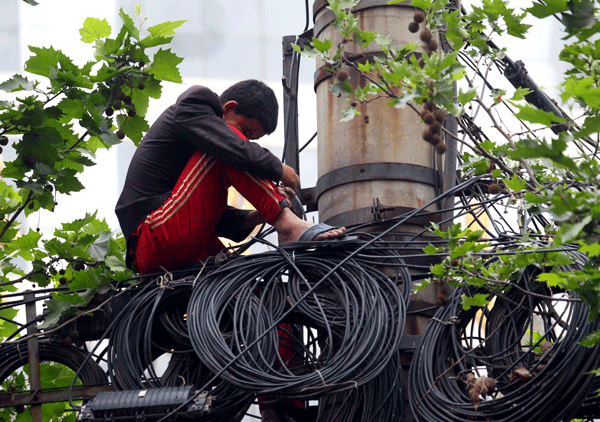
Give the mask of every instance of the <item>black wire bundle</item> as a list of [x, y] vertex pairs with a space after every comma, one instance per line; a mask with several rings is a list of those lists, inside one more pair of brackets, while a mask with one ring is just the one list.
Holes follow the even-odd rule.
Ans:
[[[207, 392], [218, 399], [212, 402], [211, 411], [203, 420], [209, 421], [232, 420], [241, 420], [254, 399], [254, 395], [243, 391], [221, 379], [217, 379], [199, 359], [191, 346], [187, 330], [185, 312], [194, 284], [194, 278], [189, 277], [181, 280], [166, 282], [158, 283], [139, 293], [120, 317], [110, 334], [108, 348], [109, 376], [114, 387], [121, 390], [156, 388], [174, 386], [193, 385]], [[165, 353], [171, 356], [164, 374], [158, 374], [153, 365], [154, 360]]]
[[[69, 368], [75, 372], [79, 370], [78, 377], [81, 381], [83, 385], [93, 385], [106, 384], [108, 381], [105, 373], [97, 363], [93, 360], [87, 359], [88, 353], [80, 348], [50, 342], [47, 340], [41, 340], [38, 344], [40, 362], [52, 362], [61, 364]], [[23, 366], [29, 363], [28, 346], [26, 342], [16, 343], [17, 342], [0, 345], [0, 383], [2, 383], [17, 370]]]
[[[526, 267], [517, 287], [507, 288], [494, 292], [465, 287], [456, 290], [448, 307], [440, 309], [429, 325], [420, 346], [415, 353], [409, 373], [409, 404], [416, 421], [551, 421], [570, 420], [589, 391], [593, 376], [587, 373], [600, 362], [599, 346], [588, 348], [578, 344], [600, 324], [588, 320], [589, 308], [568, 292], [550, 289], [547, 285], [534, 281], [539, 271]], [[490, 294], [491, 303], [487, 306], [463, 310], [461, 295]], [[475, 381], [484, 382], [484, 376], [495, 380], [495, 387], [482, 395]]]
[[[242, 389], [280, 399], [313, 399], [357, 388], [375, 379], [384, 369], [398, 350], [404, 326], [405, 306], [399, 287], [401, 280], [393, 280], [371, 266], [360, 265], [348, 258], [352, 250], [339, 251], [322, 249], [316, 251], [297, 249], [288, 253], [267, 253], [240, 258], [226, 264], [220, 269], [198, 280], [188, 306], [188, 325], [191, 341], [201, 361], [215, 373]], [[286, 333], [285, 344], [295, 352], [289, 362], [281, 356], [277, 328], [280, 323], [288, 323], [301, 328], [297, 337], [292, 330]], [[221, 328], [233, 326], [233, 334]]]

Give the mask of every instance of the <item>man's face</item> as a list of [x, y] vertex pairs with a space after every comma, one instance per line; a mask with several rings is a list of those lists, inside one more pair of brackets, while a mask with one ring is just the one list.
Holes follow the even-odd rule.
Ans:
[[248, 140], [255, 140], [261, 138], [266, 134], [260, 122], [255, 118], [249, 118], [245, 116], [237, 114], [235, 110], [237, 103], [233, 101], [230, 101], [223, 105], [224, 109], [224, 113], [223, 118], [227, 124], [229, 124], [237, 128]]
[[238, 116], [237, 125], [233, 124], [245, 135], [247, 139], [251, 140], [255, 140], [260, 138], [264, 136], [265, 132], [262, 126], [258, 120], [254, 118], [249, 118], [242, 116]]

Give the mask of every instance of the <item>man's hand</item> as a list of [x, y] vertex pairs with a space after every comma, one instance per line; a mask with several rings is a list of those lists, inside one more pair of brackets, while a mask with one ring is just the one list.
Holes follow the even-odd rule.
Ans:
[[284, 199], [290, 208], [292, 206], [292, 202], [295, 195], [295, 192], [290, 187], [284, 186], [277, 186], [278, 193], [284, 197]]
[[300, 189], [300, 180], [294, 169], [287, 165], [282, 163], [283, 169], [283, 174], [280, 181], [285, 186], [292, 189], [293, 193], [292, 198]]

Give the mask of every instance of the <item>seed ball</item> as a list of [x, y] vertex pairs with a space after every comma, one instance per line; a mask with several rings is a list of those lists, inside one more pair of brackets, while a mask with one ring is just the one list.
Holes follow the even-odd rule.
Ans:
[[16, 412], [18, 414], [24, 413], [26, 409], [25, 405], [21, 404], [18, 404], [14, 406], [15, 413]]
[[124, 139], [125, 137], [125, 132], [123, 130], [119, 129], [116, 133], [117, 137], [120, 139]]
[[445, 120], [446, 116], [446, 113], [439, 109], [435, 111], [435, 120], [441, 123]]
[[0, 136], [0, 145], [5, 146], [8, 144], [8, 138], [5, 136]]
[[413, 21], [409, 23], [408, 28], [409, 32], [413, 33], [417, 33], [418, 32], [420, 28], [418, 23]]
[[34, 167], [37, 162], [37, 157], [34, 155], [30, 155], [26, 157], [26, 162], [29, 166]]
[[429, 111], [432, 112], [433, 112], [435, 108], [435, 104], [431, 102], [427, 102], [425, 103], [424, 104], [424, 108]]
[[422, 138], [427, 142], [431, 143], [433, 139], [434, 134], [432, 133], [428, 130], [427, 130], [422, 133]]
[[72, 345], [73, 343], [73, 339], [71, 337], [67, 336], [66, 338], [65, 336], [64, 343], [67, 345]]
[[425, 124], [430, 125], [435, 122], [435, 117], [433, 113], [426, 111], [428, 112], [424, 113], [423, 120]]
[[119, 93], [118, 91], [116, 98], [119, 100], [123, 101], [125, 99], [126, 95], [126, 94], [121, 91]]
[[59, 280], [59, 284], [64, 285], [68, 284], [67, 283], [67, 279], [65, 277], [61, 277]]
[[438, 145], [442, 142], [441, 137], [439, 134], [433, 134], [431, 143], [433, 146], [437, 146]]
[[358, 103], [356, 102], [358, 101], [352, 101], [351, 104], [352, 107], [356, 107]]
[[138, 89], [140, 90], [144, 90], [145, 86], [145, 84], [141, 82], [138, 85]]
[[112, 107], [114, 110], [118, 110], [122, 108], [122, 104], [120, 100], [116, 100], [112, 103]]
[[428, 43], [427, 41], [427, 48], [432, 51], [436, 51], [438, 48], [438, 44], [436, 40], [431, 39]]
[[69, 338], [70, 337], [74, 340], [78, 339], [80, 337], [80, 333], [76, 330], [72, 330], [69, 334]]
[[458, 259], [454, 258], [455, 259], [452, 259], [450, 264], [452, 265], [450, 266], [456, 267], [460, 264], [459, 263]]
[[368, 124], [369, 122], [369, 116], [367, 115], [365, 115], [363, 119], [365, 124]]
[[424, 29], [420, 34], [420, 38], [424, 43], [428, 43], [432, 38], [432, 34], [428, 29]]
[[74, 269], [77, 271], [81, 271], [85, 270], [85, 264], [81, 262], [77, 262], [76, 264], [75, 262]]
[[488, 187], [488, 193], [492, 194], [496, 194], [500, 193], [501, 189], [499, 184], [495, 183], [491, 183]]
[[62, 270], [59, 270], [59, 274], [61, 275], [65, 275], [66, 271], [64, 269], [60, 269]]
[[110, 117], [111, 116], [115, 113], [114, 112], [113, 108], [109, 107], [105, 110], [105, 112], [106, 116]]
[[136, 114], [137, 114], [135, 110], [128, 110], [128, 116], [132, 118], [136, 116]]
[[30, 202], [28, 205], [29, 210], [30, 209], [34, 209], [34, 202]]
[[141, 59], [138, 63], [139, 66], [141, 67], [145, 66], [145, 62], [142, 60]]
[[436, 134], [440, 133], [441, 129], [441, 125], [439, 122], [435, 121], [430, 125], [430, 131], [435, 134]]
[[132, 99], [131, 96], [125, 96], [123, 100], [124, 103], [130, 105], [132, 103]]
[[428, 57], [431, 57], [434, 52], [434, 51], [427, 49], [426, 48], [425, 53]]
[[420, 68], [424, 68], [426, 64], [426, 62], [424, 58], [421, 58], [418, 62]]
[[346, 81], [349, 77], [349, 72], [343, 69], [341, 69], [336, 72], [336, 76], [337, 80], [341, 82]]
[[149, 73], [145, 72], [141, 74], [145, 77], [148, 77], [149, 75]]
[[425, 14], [421, 11], [416, 11], [413, 17], [414, 22], [419, 23], [423, 22], [425, 19]]
[[436, 152], [441, 155], [445, 153], [447, 149], [447, 147], [445, 143], [441, 142], [435, 146]]

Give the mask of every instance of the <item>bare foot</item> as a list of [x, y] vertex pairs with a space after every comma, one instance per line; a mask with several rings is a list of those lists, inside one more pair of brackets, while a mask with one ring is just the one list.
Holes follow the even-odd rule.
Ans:
[[[303, 220], [299, 218], [288, 208], [284, 208], [279, 215], [274, 224], [274, 226], [278, 234], [279, 245], [280, 244], [297, 241], [307, 229], [308, 229], [316, 224], [314, 223]], [[343, 227], [332, 229], [324, 233], [317, 235], [313, 240], [324, 240], [338, 238], [344, 236], [347, 228]]]

